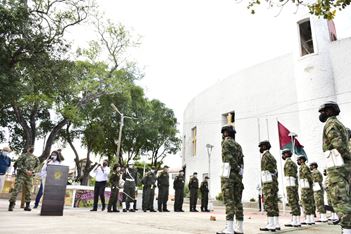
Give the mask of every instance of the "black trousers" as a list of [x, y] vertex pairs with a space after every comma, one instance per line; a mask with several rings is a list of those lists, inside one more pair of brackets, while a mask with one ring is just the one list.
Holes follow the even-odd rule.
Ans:
[[115, 187], [113, 188], [111, 188], [111, 194], [109, 199], [108, 208], [109, 209], [113, 208], [113, 210], [116, 210], [117, 208], [117, 201], [118, 199], [119, 189]]
[[104, 205], [105, 207], [105, 198], [104, 194], [106, 185], [106, 181], [102, 181], [100, 182], [96, 182], [94, 188], [94, 201], [93, 208], [96, 209], [97, 209], [98, 201], [99, 196], [100, 198], [103, 207]]
[[201, 210], [208, 210], [208, 192], [203, 192], [201, 195]]
[[169, 193], [169, 187], [167, 186], [162, 186], [157, 189], [159, 189], [158, 198], [158, 210], [167, 210], [167, 204]]
[[182, 189], [175, 189], [175, 198], [174, 207], [174, 211], [178, 211], [182, 210], [182, 208], [184, 197], [184, 190]]
[[190, 189], [190, 210], [195, 210], [196, 208], [197, 201], [198, 197], [198, 189]]
[[142, 209], [145, 210], [154, 210], [153, 204], [154, 198], [154, 188], [152, 188], [149, 186], [145, 187], [145, 185], [143, 189], [142, 204]]

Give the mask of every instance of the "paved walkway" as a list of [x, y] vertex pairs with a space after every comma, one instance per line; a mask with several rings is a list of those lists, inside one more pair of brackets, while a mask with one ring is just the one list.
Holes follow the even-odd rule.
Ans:
[[[139, 211], [135, 213], [123, 213], [91, 212], [86, 208], [65, 208], [64, 212], [64, 216], [53, 217], [45, 216], [40, 216], [40, 209], [36, 209], [31, 212], [24, 212], [17, 204], [14, 212], [7, 212], [8, 200], [0, 200], [0, 233], [5, 233], [9, 234], [16, 233], [34, 233], [38, 234], [45, 233], [63, 233], [67, 234], [74, 233], [96, 233], [100, 234], [109, 233], [136, 233], [177, 234], [190, 234], [194, 233], [203, 234], [213, 234], [222, 229], [224, 225], [225, 216], [223, 207], [215, 207], [215, 212], [207, 213], [189, 213], [191, 212], [177, 213], [173, 212], [167, 213], [146, 213]], [[341, 233], [340, 226], [333, 226], [325, 224], [319, 224], [299, 229], [287, 228], [275, 233], [285, 233], [300, 234], [304, 233], [333, 234], [337, 234]], [[245, 212], [245, 219], [244, 226], [245, 234], [259, 234], [259, 227], [264, 225], [266, 221], [265, 216], [260, 213], [253, 210], [247, 209]], [[282, 224], [289, 221], [288, 215], [282, 215], [280, 220]], [[210, 216], [215, 216], [218, 221], [210, 221]]]

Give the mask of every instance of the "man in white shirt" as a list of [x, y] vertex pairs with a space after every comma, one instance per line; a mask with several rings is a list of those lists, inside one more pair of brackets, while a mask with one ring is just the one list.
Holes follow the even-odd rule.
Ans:
[[95, 181], [94, 194], [94, 200], [93, 209], [89, 211], [97, 211], [98, 200], [99, 196], [102, 204], [102, 211], [104, 211], [106, 206], [105, 205], [105, 196], [104, 198], [105, 189], [108, 178], [110, 171], [110, 167], [109, 169], [107, 160], [103, 160], [103, 165], [99, 164], [98, 165], [94, 170], [93, 172], [95, 175], [96, 183]]

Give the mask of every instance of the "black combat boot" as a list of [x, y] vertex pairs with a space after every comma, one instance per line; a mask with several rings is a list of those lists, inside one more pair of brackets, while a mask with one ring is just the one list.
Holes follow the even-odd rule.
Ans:
[[24, 211], [31, 211], [30, 204], [30, 202], [26, 202], [26, 206], [24, 207]]
[[112, 212], [111, 207], [111, 205], [109, 203], [107, 207], [107, 212]]
[[115, 212], [121, 212], [117, 209], [116, 205], [113, 205], [112, 207], [112, 211]]
[[14, 205], [15, 207], [15, 202], [10, 202], [9, 206], [8, 211], [13, 211]]

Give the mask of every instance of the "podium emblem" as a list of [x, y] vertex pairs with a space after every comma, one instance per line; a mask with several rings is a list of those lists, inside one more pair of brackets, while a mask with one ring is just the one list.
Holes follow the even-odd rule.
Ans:
[[60, 180], [62, 176], [62, 172], [58, 170], [59, 171], [55, 171], [54, 175], [54, 179], [56, 180]]

